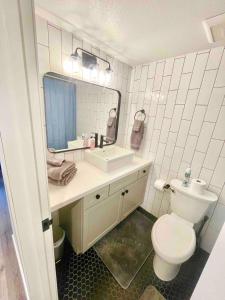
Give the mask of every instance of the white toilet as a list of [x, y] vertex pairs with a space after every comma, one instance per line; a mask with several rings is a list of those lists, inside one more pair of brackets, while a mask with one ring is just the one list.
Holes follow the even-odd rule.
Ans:
[[175, 278], [179, 271], [181, 264], [188, 260], [194, 254], [196, 243], [196, 239], [195, 232], [193, 228], [194, 224], [199, 222], [204, 216], [210, 204], [217, 201], [217, 196], [205, 189], [202, 193], [200, 193], [194, 190], [191, 185], [187, 187], [182, 186], [182, 181], [173, 178], [170, 185], [173, 190], [171, 193], [171, 209], [172, 213], [161, 216], [155, 223], [151, 232], [153, 246], [155, 253], [153, 264], [154, 271], [158, 278], [164, 281], [169, 281]]

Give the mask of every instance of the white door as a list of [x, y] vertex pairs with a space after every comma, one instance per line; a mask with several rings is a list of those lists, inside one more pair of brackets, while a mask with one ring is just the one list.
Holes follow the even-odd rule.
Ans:
[[0, 45], [0, 108], [0, 124], [1, 146], [0, 153], [4, 179], [12, 220], [14, 234], [26, 282], [28, 294], [31, 300], [53, 300], [58, 299], [57, 292], [52, 235], [51, 228], [43, 233], [41, 220], [51, 217], [48, 202], [44, 137], [41, 122], [38, 82], [38, 78], [33, 13], [33, 0], [0, 0], [0, 34], [1, 38]]
[[122, 198], [122, 218], [124, 218], [137, 207], [143, 202], [144, 198], [145, 188], [146, 188], [147, 176], [145, 176], [143, 177], [134, 183], [127, 186], [124, 191], [124, 196], [120, 197]]

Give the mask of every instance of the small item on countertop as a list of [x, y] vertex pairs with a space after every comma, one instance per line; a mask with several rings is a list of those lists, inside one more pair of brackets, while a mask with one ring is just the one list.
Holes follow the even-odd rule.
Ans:
[[94, 149], [95, 147], [95, 139], [92, 135], [89, 140], [89, 145], [90, 149]]
[[108, 119], [107, 126], [106, 136], [106, 140], [107, 142], [111, 142], [115, 141], [116, 127], [117, 120], [115, 116], [113, 117], [110, 116]]
[[82, 134], [83, 143], [83, 147], [89, 147], [89, 136], [86, 134]]
[[135, 150], [139, 150], [143, 138], [144, 130], [144, 122], [143, 120], [139, 120], [135, 119], [134, 122], [131, 135], [131, 148]]
[[74, 162], [68, 161], [64, 161], [61, 166], [53, 166], [49, 164], [47, 164], [48, 178], [49, 182], [53, 184], [60, 185], [65, 185], [69, 183], [77, 172], [77, 169]]
[[59, 167], [62, 165], [65, 160], [66, 159], [61, 159], [53, 157], [48, 157], [47, 159], [47, 163], [50, 165], [54, 166]]

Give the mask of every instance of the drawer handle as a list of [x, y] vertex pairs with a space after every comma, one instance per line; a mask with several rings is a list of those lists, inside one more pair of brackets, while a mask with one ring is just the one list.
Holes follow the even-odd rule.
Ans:
[[99, 199], [100, 197], [100, 195], [98, 193], [96, 196], [96, 199]]
[[146, 173], [146, 170], [143, 170], [143, 173]]
[[122, 192], [121, 195], [124, 196], [125, 194], [125, 192]]
[[128, 193], [130, 191], [126, 190], [125, 193]]

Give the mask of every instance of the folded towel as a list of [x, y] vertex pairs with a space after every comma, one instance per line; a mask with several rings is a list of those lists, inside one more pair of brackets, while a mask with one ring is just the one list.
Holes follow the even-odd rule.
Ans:
[[113, 142], [115, 140], [116, 128], [116, 121], [117, 121], [116, 117], [109, 117], [108, 120], [107, 124], [106, 137], [106, 141], [109, 142]]
[[68, 184], [73, 178], [77, 171], [77, 168], [74, 169], [68, 174], [60, 180], [53, 180], [53, 179], [49, 177], [48, 179], [49, 183], [51, 183], [55, 185], [62, 186], [64, 186]]
[[63, 159], [56, 158], [54, 157], [50, 157], [48, 158], [47, 159], [47, 163], [50, 165], [60, 167], [65, 160]]
[[135, 119], [131, 135], [131, 148], [135, 150], [139, 150], [141, 144], [142, 138], [143, 140], [144, 128], [144, 121], [136, 120]]
[[72, 172], [76, 169], [75, 167], [75, 163], [70, 161], [64, 161], [60, 167], [58, 167], [47, 164], [48, 177], [52, 179], [52, 180], [56, 180], [59, 181], [66, 177], [66, 176]]

